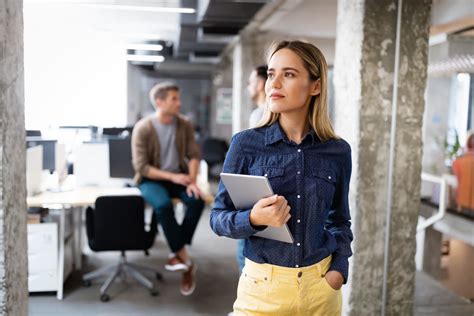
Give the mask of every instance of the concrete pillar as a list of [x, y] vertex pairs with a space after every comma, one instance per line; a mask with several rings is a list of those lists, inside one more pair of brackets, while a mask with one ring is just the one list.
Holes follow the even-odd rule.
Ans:
[[233, 55], [233, 69], [232, 92], [233, 93], [232, 102], [233, 110], [232, 114], [233, 118], [232, 129], [233, 134], [249, 127], [248, 124], [250, 114], [254, 106], [247, 91], [247, 84], [250, 73], [256, 65], [255, 57], [255, 45], [252, 39], [254, 37], [250, 34], [241, 34], [239, 42], [234, 46]]
[[[354, 256], [351, 261], [348, 315], [409, 315], [413, 313], [413, 303], [415, 268], [414, 258], [416, 245], [415, 233], [419, 208], [422, 143], [421, 134], [426, 79], [431, 0], [339, 0], [338, 7], [335, 71], [335, 122], [336, 132], [351, 143], [353, 154], [353, 174], [350, 200], [355, 238], [353, 245]], [[397, 21], [399, 4], [402, 4], [399, 24]], [[399, 54], [397, 54], [397, 40], [399, 40]], [[401, 28], [398, 38], [397, 26]]]
[[22, 1], [10, 0], [0, 0], [0, 315], [27, 315], [27, 301], [28, 297], [27, 282], [27, 267], [26, 198], [25, 145], [24, 106], [23, 36], [23, 24]]

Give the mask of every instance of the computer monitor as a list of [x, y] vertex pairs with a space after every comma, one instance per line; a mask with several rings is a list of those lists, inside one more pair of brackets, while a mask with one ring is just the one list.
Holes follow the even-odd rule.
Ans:
[[111, 138], [108, 140], [109, 144], [109, 155], [110, 177], [113, 178], [126, 178], [130, 179], [133, 178], [135, 173], [132, 166], [131, 140], [130, 136], [125, 138]]
[[41, 130], [26, 130], [26, 136], [29, 137], [41, 137], [42, 135]]
[[85, 142], [80, 145], [75, 152], [74, 173], [76, 177], [77, 186], [100, 185], [104, 185], [108, 182], [109, 176], [109, 157], [108, 142]]
[[43, 148], [40, 144], [39, 146], [35, 146], [27, 148], [26, 155], [26, 173], [27, 191], [27, 195], [31, 196], [41, 191], [41, 185], [43, 165]]
[[57, 140], [50, 140], [42, 139], [38, 137], [26, 137], [26, 144], [27, 148], [41, 145], [43, 148], [43, 157], [42, 161], [43, 163], [42, 170], [49, 170], [52, 174], [56, 168], [56, 148]]
[[129, 126], [131, 127], [104, 127], [102, 130], [102, 135], [105, 136], [120, 136], [127, 137], [131, 136], [131, 134], [133, 130], [133, 126]]

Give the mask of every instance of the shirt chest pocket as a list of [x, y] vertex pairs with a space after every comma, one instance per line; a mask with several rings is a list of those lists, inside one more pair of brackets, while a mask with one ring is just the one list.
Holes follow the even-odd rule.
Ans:
[[280, 190], [281, 185], [283, 176], [284, 174], [284, 168], [259, 166], [261, 167], [256, 167], [249, 169], [249, 173], [252, 175], [263, 176], [267, 177], [274, 193], [278, 193]]
[[313, 169], [311, 172], [312, 178], [315, 183], [317, 192], [320, 198], [324, 199], [328, 208], [332, 203], [336, 187], [337, 180], [336, 178], [336, 174], [334, 170], [326, 169]]

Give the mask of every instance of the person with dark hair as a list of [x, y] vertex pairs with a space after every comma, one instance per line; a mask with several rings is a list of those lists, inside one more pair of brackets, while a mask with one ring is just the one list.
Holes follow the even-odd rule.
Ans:
[[453, 163], [453, 171], [456, 176], [458, 182], [458, 186], [456, 190], [456, 197], [457, 207], [460, 209], [465, 209], [471, 212], [474, 212], [474, 135], [472, 131], [469, 131], [467, 137], [465, 152], [462, 156], [458, 157]]
[[[196, 263], [192, 261], [186, 249], [186, 245], [190, 245], [197, 225], [204, 207], [201, 192], [196, 184], [196, 179], [200, 162], [200, 155], [199, 148], [195, 140], [193, 125], [179, 113], [181, 105], [179, 87], [169, 81], [155, 85], [150, 92], [150, 100], [156, 109], [155, 113], [137, 122], [132, 133], [132, 162], [135, 172], [135, 180], [146, 202], [152, 206], [164, 233], [171, 251], [165, 269], [172, 271], [182, 271], [183, 275], [180, 290], [183, 295], [189, 295], [193, 293], [196, 285], [195, 281]], [[171, 198], [179, 198], [186, 206], [186, 212], [182, 224], [178, 225], [175, 216]]]
[[249, 127], [251, 128], [256, 126], [262, 118], [265, 108], [265, 84], [267, 77], [267, 69], [268, 69], [266, 65], [262, 65], [255, 68], [251, 73], [248, 80], [247, 90], [250, 96], [256, 107], [251, 113], [249, 119]]
[[[255, 103], [256, 107], [251, 113], [249, 120], [249, 128], [252, 128], [256, 126], [262, 118], [264, 113], [266, 101], [265, 92], [265, 84], [267, 77], [267, 71], [268, 67], [265, 65], [260, 65], [253, 70], [249, 76], [247, 88], [249, 95], [254, 103]], [[243, 253], [244, 243], [244, 239], [239, 239], [237, 245], [236, 256], [239, 267], [239, 273], [241, 273], [244, 266], [245, 260]]]
[[[298, 41], [282, 41], [273, 46], [268, 57], [268, 78], [265, 85], [267, 107], [263, 119], [256, 128], [248, 129], [234, 135], [224, 163], [223, 172], [263, 176], [267, 176], [275, 195], [260, 200], [250, 209], [235, 209], [228, 192], [221, 180], [210, 217], [210, 226], [217, 235], [245, 240], [244, 253], [245, 265], [239, 281], [233, 315], [340, 315], [342, 302], [341, 288], [348, 278], [348, 259], [352, 254], [350, 245], [353, 238], [351, 228], [348, 195], [352, 164], [350, 145], [334, 133], [328, 114], [328, 71], [325, 59], [320, 50], [311, 44]], [[292, 244], [253, 236], [268, 226], [280, 227], [286, 223], [295, 240]]]

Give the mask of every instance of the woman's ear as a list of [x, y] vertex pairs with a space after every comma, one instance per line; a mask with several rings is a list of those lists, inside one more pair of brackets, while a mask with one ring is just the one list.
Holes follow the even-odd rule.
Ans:
[[312, 82], [311, 84], [311, 88], [310, 95], [315, 96], [320, 94], [321, 86], [319, 77], [317, 80]]

